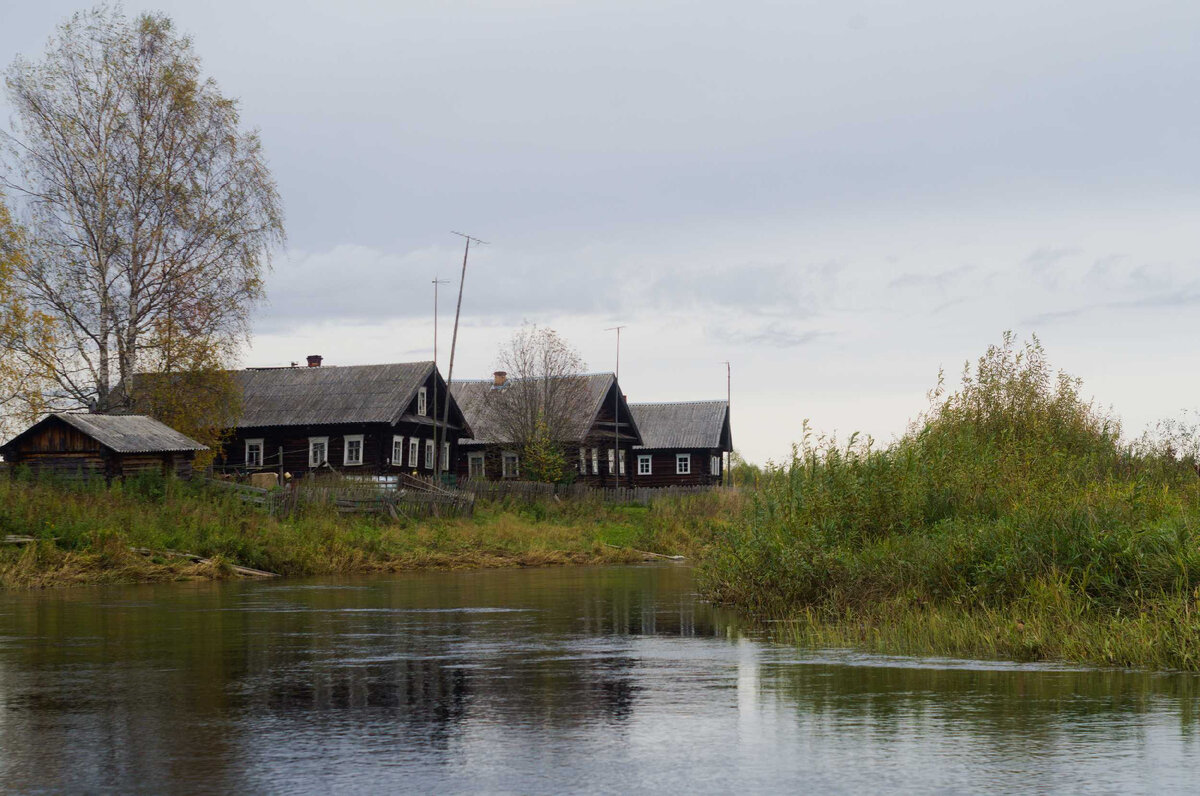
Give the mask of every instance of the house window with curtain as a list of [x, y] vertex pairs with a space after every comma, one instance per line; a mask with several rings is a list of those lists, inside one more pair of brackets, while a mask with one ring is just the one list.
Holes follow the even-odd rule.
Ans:
[[432, 470], [434, 467], [434, 441], [428, 438], [425, 442], [425, 458], [424, 465], [426, 469]]
[[421, 416], [427, 416], [427, 387], [421, 387], [418, 389], [417, 400], [417, 414]]
[[247, 439], [245, 442], [245, 465], [248, 467], [263, 467], [263, 462], [264, 440], [260, 439]]
[[483, 453], [472, 453], [468, 455], [469, 469], [469, 477], [473, 479], [479, 479], [481, 480], [485, 478], [485, 457]]
[[514, 452], [504, 452], [502, 456], [502, 476], [505, 478], [517, 478], [519, 475], [519, 462], [518, 455]]
[[325, 464], [328, 460], [328, 437], [310, 437], [308, 441], [309, 443], [309, 467], [315, 468]]
[[414, 469], [419, 467], [419, 440], [416, 438], [409, 438], [409, 456], [408, 461], [409, 467], [414, 468]]
[[363, 464], [363, 435], [348, 435], [344, 437], [344, 455], [343, 466], [358, 466]]
[[404, 465], [405, 439], [403, 436], [393, 436], [393, 442], [391, 460], [392, 467], [400, 467]]

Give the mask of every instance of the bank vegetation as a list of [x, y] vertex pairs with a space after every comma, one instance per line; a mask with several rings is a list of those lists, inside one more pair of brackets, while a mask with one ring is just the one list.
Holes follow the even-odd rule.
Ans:
[[886, 446], [853, 437], [845, 443], [806, 435], [788, 461], [757, 474], [758, 486], [741, 517], [714, 535], [700, 568], [702, 590], [712, 599], [776, 620], [784, 637], [806, 644], [858, 647], [893, 653], [1062, 660], [1200, 670], [1200, 494], [1194, 433], [1178, 423], [1132, 443], [1123, 440], [1118, 421], [1081, 395], [1081, 382], [1051, 368], [1037, 339], [1021, 345], [1009, 334], [963, 374], [962, 387], [947, 393], [940, 378], [928, 409], [901, 438]]

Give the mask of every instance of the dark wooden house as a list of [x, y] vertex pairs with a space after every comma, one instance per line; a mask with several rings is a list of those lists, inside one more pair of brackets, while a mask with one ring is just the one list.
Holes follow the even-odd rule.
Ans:
[[635, 486], [696, 486], [720, 484], [723, 476], [724, 454], [732, 451], [729, 405], [726, 401], [696, 401], [692, 402], [630, 404], [630, 409], [642, 435], [642, 443], [632, 451], [632, 481]]
[[[578, 431], [560, 442], [577, 482], [598, 486], [612, 486], [631, 483], [629, 464], [631, 449], [643, 440], [614, 374], [602, 373], [581, 376], [586, 381], [587, 399], [579, 402], [578, 417], [573, 424]], [[463, 439], [459, 448], [457, 472], [460, 479], [496, 480], [506, 478], [521, 479], [520, 453], [499, 429], [489, 405], [499, 391], [510, 388], [514, 381], [498, 371], [491, 380], [454, 381], [451, 389], [473, 432], [470, 439]]]
[[223, 466], [239, 471], [266, 470], [301, 475], [309, 472], [334, 470], [349, 476], [383, 476], [404, 473], [428, 477], [435, 472], [434, 413], [436, 406], [443, 472], [452, 471], [460, 437], [470, 429], [452, 398], [447, 428], [440, 427], [448, 390], [433, 361], [337, 367], [322, 366], [320, 357], [309, 357], [309, 367], [253, 368], [235, 373], [241, 393], [241, 414], [224, 449]]
[[27, 466], [36, 473], [50, 473], [68, 476], [93, 476], [111, 479], [153, 470], [186, 478], [192, 474], [192, 463], [197, 451], [208, 450], [205, 446], [152, 418], [142, 415], [112, 415], [56, 413], [44, 418], [0, 447], [0, 453], [8, 463]]

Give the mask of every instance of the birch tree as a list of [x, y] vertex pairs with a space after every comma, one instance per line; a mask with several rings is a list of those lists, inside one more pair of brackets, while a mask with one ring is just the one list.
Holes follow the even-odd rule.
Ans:
[[24, 351], [54, 374], [53, 404], [108, 411], [126, 408], [130, 391], [114, 389], [146, 364], [170, 364], [169, 336], [159, 333], [165, 328], [180, 330], [212, 344], [211, 351], [227, 354], [248, 334], [251, 307], [262, 297], [263, 276], [284, 236], [280, 199], [256, 133], [241, 128], [237, 102], [222, 95], [212, 79], [204, 77], [190, 38], [176, 34], [167, 16], [145, 13], [130, 21], [118, 10], [103, 6], [77, 14], [58, 28], [40, 61], [16, 60], [7, 73], [8, 98], [15, 112], [12, 132], [0, 135], [6, 159], [2, 179], [28, 219], [28, 255], [15, 270], [15, 280], [32, 309], [54, 319], [56, 346]]

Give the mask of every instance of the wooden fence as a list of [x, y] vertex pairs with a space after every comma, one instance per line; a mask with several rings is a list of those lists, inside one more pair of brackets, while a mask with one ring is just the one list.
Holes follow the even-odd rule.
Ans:
[[510, 499], [523, 502], [537, 502], [555, 499], [580, 500], [598, 500], [609, 503], [647, 505], [660, 500], [717, 491], [729, 488], [708, 486], [626, 487], [597, 488], [582, 484], [549, 484], [512, 480], [504, 481], [466, 480], [460, 483], [460, 490], [472, 493], [480, 499], [493, 500]]
[[244, 502], [261, 506], [275, 514], [287, 514], [293, 512], [302, 504], [333, 504], [340, 513], [372, 513], [393, 517], [470, 516], [474, 513], [475, 496], [469, 492], [402, 488], [382, 488], [374, 482], [331, 479], [299, 480], [283, 488], [270, 490], [225, 480], [207, 480], [217, 489], [229, 490]]

